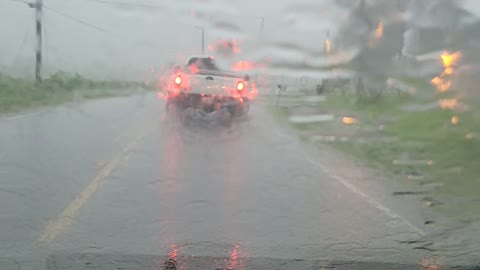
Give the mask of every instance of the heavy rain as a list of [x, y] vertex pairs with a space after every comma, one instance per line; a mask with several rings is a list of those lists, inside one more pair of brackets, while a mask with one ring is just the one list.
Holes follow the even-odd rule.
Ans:
[[478, 86], [480, 75], [480, 2], [472, 0], [286, 0], [267, 1], [237, 0], [0, 0], [0, 242], [0, 269], [171, 269], [478, 269], [480, 244], [480, 119]]

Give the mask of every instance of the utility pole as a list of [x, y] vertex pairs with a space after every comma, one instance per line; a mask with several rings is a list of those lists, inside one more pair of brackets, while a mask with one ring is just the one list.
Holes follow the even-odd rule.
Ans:
[[261, 21], [259, 34], [259, 38], [261, 39], [263, 38], [264, 30], [264, 26], [265, 18], [262, 16], [260, 16], [256, 18], [259, 18]]
[[203, 26], [201, 30], [202, 31], [202, 35], [201, 39], [203, 40], [201, 40], [202, 44], [202, 55], [206, 54], [205, 53], [205, 30]]
[[262, 15], [261, 20], [260, 34], [260, 38], [263, 38], [264, 30], [264, 23], [265, 19]]
[[331, 48], [330, 31], [331, 30], [327, 30], [326, 35], [326, 39], [324, 43], [324, 54], [328, 56], [329, 52], [330, 54]]
[[35, 76], [36, 82], [37, 84], [41, 82], [42, 78], [41, 79], [42, 59], [42, 16], [43, 4], [43, 0], [36, 0], [36, 3], [28, 3], [29, 7], [37, 9], [36, 10], [36, 35], [37, 39], [36, 50], [36, 54], [35, 61], [36, 59], [35, 72]]
[[205, 30], [204, 26], [193, 26], [196, 28], [201, 30], [201, 45], [202, 55], [206, 54], [205, 53]]

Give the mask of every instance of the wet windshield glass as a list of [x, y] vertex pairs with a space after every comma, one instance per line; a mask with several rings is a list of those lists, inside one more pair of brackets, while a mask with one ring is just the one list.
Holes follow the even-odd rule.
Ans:
[[480, 74], [480, 2], [472, 0], [320, 0], [232, 1], [210, 0], [0, 0], [0, 220], [0, 269], [367, 269], [474, 269], [480, 266], [480, 180], [480, 95], [478, 89]]

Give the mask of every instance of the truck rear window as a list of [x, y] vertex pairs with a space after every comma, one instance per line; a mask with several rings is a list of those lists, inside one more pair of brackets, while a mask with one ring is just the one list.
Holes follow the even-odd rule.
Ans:
[[194, 66], [195, 66], [199, 69], [206, 70], [212, 70], [219, 71], [219, 69], [215, 64], [212, 59], [208, 58], [191, 58], [188, 62], [187, 67]]

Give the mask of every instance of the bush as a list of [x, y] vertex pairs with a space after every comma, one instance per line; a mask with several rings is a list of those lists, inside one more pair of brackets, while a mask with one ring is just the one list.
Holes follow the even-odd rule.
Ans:
[[73, 100], [74, 96], [86, 98], [90, 98], [117, 95], [124, 95], [130, 93], [127, 91], [120, 91], [112, 92], [111, 89], [132, 87], [139, 84], [133, 83], [111, 81], [111, 82], [89, 80], [79, 74], [71, 75], [63, 71], [59, 71], [45, 79], [38, 86], [32, 81], [15, 78], [0, 74], [0, 112], [13, 112], [22, 110], [27, 108], [64, 103]]

